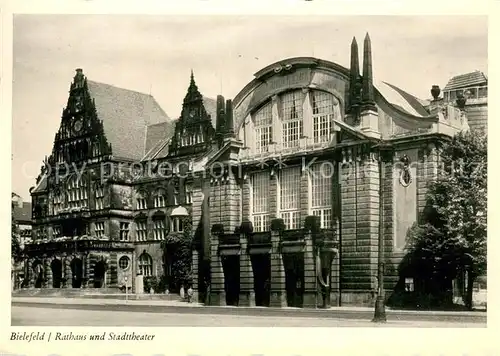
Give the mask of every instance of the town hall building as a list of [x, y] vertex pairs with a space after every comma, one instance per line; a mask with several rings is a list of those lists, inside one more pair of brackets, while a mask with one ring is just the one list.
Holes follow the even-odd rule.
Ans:
[[134, 292], [136, 274], [148, 277], [174, 273], [163, 241], [171, 234], [189, 234], [192, 241], [191, 284], [196, 300], [209, 305], [317, 307], [331, 305], [371, 305], [377, 295], [378, 248], [380, 236], [385, 246], [385, 289], [390, 293], [400, 278], [397, 267], [403, 256], [407, 232], [424, 209], [426, 189], [438, 173], [440, 143], [468, 128], [463, 95], [454, 101], [440, 99], [440, 88], [432, 87], [433, 100], [428, 105], [395, 85], [373, 80], [371, 40], [367, 34], [362, 47], [362, 68], [355, 38], [350, 47], [350, 69], [324, 59], [302, 57], [283, 59], [264, 68], [231, 100], [219, 95], [215, 102], [201, 95], [192, 74], [179, 119], [171, 120], [151, 96], [88, 80], [81, 69], [77, 69], [53, 148], [32, 192], [33, 212], [33, 243], [26, 245], [25, 286], [39, 288], [103, 288], [120, 290], [130, 281]]

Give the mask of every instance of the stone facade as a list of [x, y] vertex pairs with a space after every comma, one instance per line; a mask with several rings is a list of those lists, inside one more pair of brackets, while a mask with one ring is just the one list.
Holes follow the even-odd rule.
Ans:
[[[125, 277], [140, 271], [157, 276], [169, 273], [162, 242], [170, 234], [179, 232], [179, 218], [187, 216], [192, 220], [192, 284], [196, 300], [211, 305], [325, 307], [332, 305], [372, 305], [378, 291], [379, 238], [384, 239], [384, 285], [388, 295], [400, 279], [397, 267], [403, 256], [406, 234], [424, 208], [427, 189], [439, 170], [439, 143], [467, 127], [467, 120], [462, 110], [436, 101], [428, 108], [402, 95], [392, 97], [373, 84], [370, 40], [367, 35], [364, 44], [363, 76], [360, 74], [357, 43], [351, 45], [351, 70], [317, 58], [292, 58], [270, 65], [255, 74], [255, 78], [232, 100], [217, 97], [215, 113], [208, 113], [192, 76], [179, 119], [171, 135], [154, 145], [139, 163], [144, 175], [134, 176], [129, 169], [117, 167], [119, 160], [111, 154], [104, 162], [110, 162], [102, 203], [96, 201], [95, 188], [88, 188], [89, 209], [64, 215], [63, 221], [85, 216], [91, 223], [78, 231], [100, 237], [112, 244], [106, 247], [82, 241], [81, 255], [85, 282], [94, 283], [98, 261], [105, 260], [106, 286], [120, 288]], [[48, 241], [33, 249], [33, 257], [28, 260], [28, 269], [42, 257], [45, 265], [60, 252], [44, 248], [55, 238], [51, 230], [58, 220], [53, 216], [36, 219], [38, 232], [48, 228]], [[46, 190], [36, 188], [32, 193], [35, 204], [49, 200]], [[130, 257], [130, 267], [122, 268], [119, 262], [123, 255]], [[158, 167], [167, 163], [166, 172]]]

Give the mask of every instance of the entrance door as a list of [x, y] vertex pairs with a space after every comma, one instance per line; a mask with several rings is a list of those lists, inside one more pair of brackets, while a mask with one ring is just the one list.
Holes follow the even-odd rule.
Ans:
[[251, 259], [253, 272], [254, 281], [255, 301], [256, 306], [264, 306], [268, 307], [270, 302], [271, 269], [270, 254], [258, 254], [254, 255], [251, 255]]
[[83, 274], [83, 262], [82, 260], [78, 258], [74, 258], [71, 262], [72, 278], [72, 288], [81, 288], [82, 284]]
[[287, 302], [288, 306], [293, 307], [303, 307], [304, 279], [304, 253], [284, 253], [283, 256], [285, 271], [285, 284], [287, 296]]
[[51, 267], [53, 279], [53, 283], [52, 287], [55, 288], [61, 288], [62, 270], [62, 264], [61, 260], [57, 259], [54, 259], [51, 263]]
[[226, 305], [237, 306], [239, 301], [240, 283], [240, 255], [230, 255], [228, 256], [222, 256], [222, 262], [224, 273], [224, 277], [226, 297]]
[[94, 269], [94, 288], [102, 288], [104, 285], [105, 272], [106, 268], [105, 267], [105, 263], [102, 261], [100, 261], [95, 264]]

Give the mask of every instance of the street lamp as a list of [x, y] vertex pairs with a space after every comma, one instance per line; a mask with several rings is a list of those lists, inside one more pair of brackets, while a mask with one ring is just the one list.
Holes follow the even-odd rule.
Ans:
[[385, 302], [384, 277], [384, 237], [383, 220], [384, 216], [383, 212], [384, 206], [384, 196], [383, 192], [384, 184], [385, 172], [383, 160], [383, 150], [379, 148], [378, 162], [379, 166], [379, 218], [378, 241], [378, 287], [374, 315], [372, 322], [382, 323], [386, 323]]

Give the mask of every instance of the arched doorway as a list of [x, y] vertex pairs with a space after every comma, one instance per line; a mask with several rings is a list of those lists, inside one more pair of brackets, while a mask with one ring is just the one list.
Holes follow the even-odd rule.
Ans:
[[287, 305], [290, 307], [303, 307], [304, 281], [304, 253], [300, 252], [298, 253], [284, 253], [283, 257], [285, 272], [285, 284], [287, 300]]
[[74, 258], [71, 262], [72, 278], [72, 288], [81, 288], [82, 284], [83, 276], [83, 262], [82, 260], [78, 258]]
[[57, 259], [54, 259], [51, 263], [51, 267], [53, 279], [53, 283], [52, 287], [55, 288], [60, 288], [61, 286], [62, 272], [62, 264], [61, 260]]
[[34, 280], [35, 288], [42, 288], [43, 284], [44, 271], [43, 266], [41, 261], [38, 260], [33, 263], [32, 267], [34, 275]]
[[104, 261], [101, 260], [97, 262], [96, 263], [94, 267], [94, 288], [100, 288], [104, 287], [105, 277], [106, 266]]

